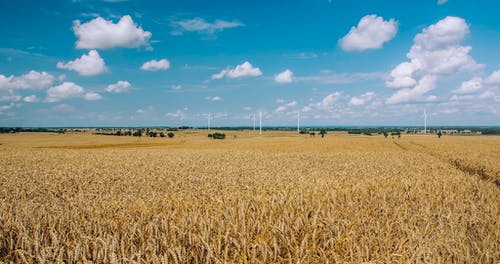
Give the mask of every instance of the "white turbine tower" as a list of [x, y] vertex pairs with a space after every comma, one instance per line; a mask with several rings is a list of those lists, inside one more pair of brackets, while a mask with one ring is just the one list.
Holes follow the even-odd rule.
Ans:
[[262, 113], [260, 110], [259, 115], [259, 134], [262, 135]]
[[423, 114], [424, 118], [424, 134], [428, 133], [427, 132], [427, 128], [426, 130], [427, 124], [427, 118], [426, 111], [424, 108], [424, 116]]
[[256, 127], [256, 117], [254, 113], [253, 115], [253, 131], [255, 131]]
[[300, 111], [298, 111], [297, 116], [297, 132], [300, 133]]
[[208, 124], [208, 130], [210, 133], [211, 119], [211, 114], [209, 111], [207, 120]]

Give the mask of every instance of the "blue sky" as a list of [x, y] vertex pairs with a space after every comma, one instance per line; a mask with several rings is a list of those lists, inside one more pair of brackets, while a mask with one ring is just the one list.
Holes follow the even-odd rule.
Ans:
[[500, 125], [500, 21], [497, 14], [500, 5], [498, 1], [439, 0], [403, 1], [379, 0], [209, 1], [81, 0], [27, 1], [0, 1], [0, 126], [204, 126], [210, 111], [213, 126], [251, 126], [253, 115], [263, 111], [264, 125], [294, 126], [299, 111], [304, 125], [422, 125], [424, 108], [428, 115], [429, 125]]

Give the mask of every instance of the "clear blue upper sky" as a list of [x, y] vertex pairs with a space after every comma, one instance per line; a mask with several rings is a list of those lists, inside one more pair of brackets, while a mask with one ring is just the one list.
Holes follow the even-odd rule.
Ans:
[[500, 125], [500, 20], [498, 16], [500, 1], [484, 0], [426, 0], [416, 1], [382, 0], [199, 1], [91, 0], [72, 0], [36, 1], [0, 1], [0, 126], [152, 126], [205, 125], [210, 111], [213, 126], [233, 126], [252, 125], [253, 115], [263, 111], [264, 125], [294, 125], [299, 111], [304, 125], [421, 125], [426, 110], [429, 125]]

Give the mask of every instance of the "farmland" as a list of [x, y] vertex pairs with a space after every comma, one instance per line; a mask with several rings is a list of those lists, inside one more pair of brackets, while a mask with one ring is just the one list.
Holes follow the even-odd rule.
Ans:
[[351, 135], [330, 133], [323, 138], [288, 132], [267, 132], [261, 136], [251, 131], [226, 131], [226, 140], [208, 139], [206, 131], [181, 131], [172, 138], [145, 138], [98, 136], [87, 133], [52, 134], [46, 133], [0, 134], [0, 262], [33, 262], [188, 263], [353, 263], [370, 262], [374, 263], [441, 262], [498, 263], [500, 257], [500, 136], [454, 136], [438, 138], [434, 135], [410, 135], [395, 139], [378, 136]]

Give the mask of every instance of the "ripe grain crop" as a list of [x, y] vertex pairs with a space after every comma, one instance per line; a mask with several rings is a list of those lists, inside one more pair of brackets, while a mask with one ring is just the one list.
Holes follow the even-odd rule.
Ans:
[[[324, 138], [311, 138], [287, 132], [278, 133], [268, 132], [262, 137], [249, 132], [226, 132], [229, 138], [219, 141], [209, 139], [203, 131], [189, 134], [177, 133], [174, 139], [160, 139], [96, 136], [84, 134], [22, 134], [0, 135], [0, 261], [35, 263], [51, 262], [168, 263], [400, 263], [412, 262], [439, 263], [498, 263], [500, 259], [500, 188], [495, 184], [500, 162], [500, 137], [458, 137], [404, 136], [400, 139], [329, 134]], [[487, 177], [480, 177], [479, 170], [468, 170], [454, 164], [456, 160], [482, 170]]]

